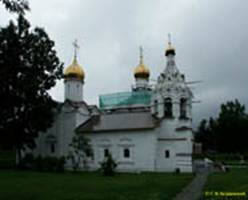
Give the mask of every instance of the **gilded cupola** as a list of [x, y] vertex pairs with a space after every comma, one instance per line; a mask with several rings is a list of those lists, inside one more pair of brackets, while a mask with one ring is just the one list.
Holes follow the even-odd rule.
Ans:
[[78, 64], [77, 59], [77, 50], [79, 47], [76, 40], [75, 41], [73, 44], [74, 46], [74, 58], [72, 62], [73, 63], [69, 65], [64, 71], [64, 77], [65, 79], [70, 78], [75, 78], [83, 81], [85, 77], [85, 73], [82, 67]]
[[139, 65], [135, 68], [134, 73], [135, 78], [149, 78], [150, 74], [150, 71], [148, 67], [144, 64], [143, 59], [143, 49], [144, 48], [140, 47], [140, 61]]
[[78, 64], [77, 59], [78, 58], [74, 57], [72, 64], [67, 67], [64, 72], [64, 77], [67, 78], [77, 78], [81, 80], [84, 80], [85, 76], [85, 74], [83, 68]]

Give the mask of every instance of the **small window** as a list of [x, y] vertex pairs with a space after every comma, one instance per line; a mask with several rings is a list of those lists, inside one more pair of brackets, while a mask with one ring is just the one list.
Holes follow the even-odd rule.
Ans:
[[157, 115], [158, 111], [158, 100], [155, 100], [154, 103], [154, 111]]
[[55, 151], [55, 144], [50, 144], [50, 149], [51, 153], [54, 153]]
[[170, 153], [169, 150], [166, 150], [165, 153], [165, 158], [169, 158], [170, 157]]
[[124, 158], [130, 158], [130, 150], [126, 148], [125, 150], [124, 148], [123, 155], [124, 153]]
[[108, 157], [109, 155], [109, 149], [104, 149], [104, 157]]
[[187, 116], [187, 107], [186, 109], [187, 105], [187, 100], [183, 98], [181, 99], [180, 100], [180, 118], [185, 119]]
[[86, 157], [91, 158], [93, 159], [94, 155], [93, 156], [93, 151], [92, 150], [88, 148], [88, 150], [87, 148], [85, 152], [86, 156]]
[[172, 102], [171, 98], [166, 98], [164, 104], [164, 116], [166, 117], [170, 117], [168, 118], [172, 117]]

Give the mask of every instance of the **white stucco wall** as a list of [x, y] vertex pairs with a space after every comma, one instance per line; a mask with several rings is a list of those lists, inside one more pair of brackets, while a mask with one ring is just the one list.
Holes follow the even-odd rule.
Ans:
[[[145, 131], [128, 131], [116, 132], [94, 133], [90, 133], [85, 135], [90, 138], [93, 150], [94, 150], [94, 160], [91, 164], [92, 169], [97, 169], [100, 167], [99, 162], [102, 162], [104, 158], [104, 154], [103, 153], [105, 148], [109, 148], [110, 151], [113, 157], [117, 162], [119, 171], [155, 171], [154, 165], [156, 150], [156, 138], [155, 134], [151, 131], [143, 130]], [[126, 159], [123, 156], [123, 148], [129, 148], [131, 152], [130, 158]]]

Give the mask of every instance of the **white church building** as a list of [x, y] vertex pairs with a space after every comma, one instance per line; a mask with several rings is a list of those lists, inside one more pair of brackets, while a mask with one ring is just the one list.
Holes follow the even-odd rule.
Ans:
[[[56, 114], [53, 126], [45, 133], [40, 134], [36, 141], [37, 146], [34, 150], [34, 155], [62, 157], [63, 156], [67, 157], [72, 151], [71, 146], [72, 139], [76, 132], [84, 134], [89, 140], [93, 152], [88, 159], [88, 165], [91, 170], [98, 170], [101, 163], [110, 152], [117, 164], [117, 170], [133, 172], [142, 171], [172, 172], [176, 170], [183, 172], [192, 172], [192, 149], [193, 145], [192, 122], [192, 101], [193, 95], [186, 82], [184, 74], [180, 73], [176, 64], [175, 59], [176, 52], [170, 41], [165, 51], [166, 60], [164, 69], [158, 77], [155, 85], [151, 86], [149, 82], [150, 70], [144, 63], [142, 49], [140, 53], [140, 61], [138, 65], [134, 70], [135, 85], [131, 87], [130, 91], [103, 95], [99, 95], [99, 106], [93, 105], [89, 105], [84, 101], [83, 92], [85, 73], [82, 67], [78, 64], [76, 54], [71, 65], [65, 69], [64, 74], [65, 101], [56, 108]], [[66, 166], [69, 170], [72, 166], [71, 161], [67, 159]]]

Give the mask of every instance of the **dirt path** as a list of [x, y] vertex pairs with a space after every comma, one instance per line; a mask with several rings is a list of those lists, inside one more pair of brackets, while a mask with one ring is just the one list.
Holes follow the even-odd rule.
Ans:
[[207, 179], [207, 177], [209, 173], [208, 172], [204, 172], [202, 173], [198, 173], [191, 183], [184, 188], [182, 192], [177, 195], [174, 199], [175, 200], [198, 200], [202, 194], [202, 191], [205, 183]]

